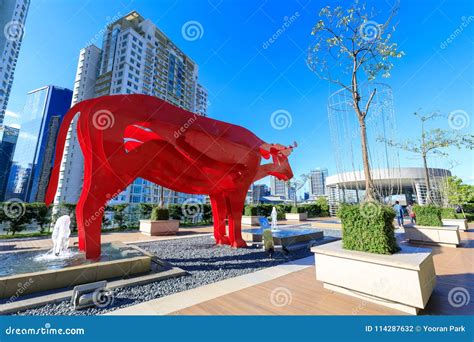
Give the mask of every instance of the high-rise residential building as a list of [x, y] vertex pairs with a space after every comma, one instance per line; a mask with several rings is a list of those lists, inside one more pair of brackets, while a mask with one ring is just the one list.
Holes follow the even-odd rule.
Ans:
[[[123, 17], [109, 24], [105, 32], [101, 49], [95, 46], [91, 46], [81, 49], [73, 94], [73, 104], [89, 98], [118, 94], [144, 94], [158, 97], [184, 109], [202, 115], [206, 115], [207, 107], [207, 90], [198, 84], [198, 65], [186, 55], [160, 30], [149, 19], [145, 19], [134, 10]], [[83, 160], [76, 134], [75, 123], [70, 128], [64, 153], [58, 188], [55, 198], [55, 204], [66, 202], [77, 202], [81, 191], [83, 175]], [[109, 204], [150, 202], [156, 204], [159, 200], [159, 186], [146, 180], [136, 179], [127, 189], [111, 200]], [[180, 203], [190, 196], [165, 190], [165, 203]]]
[[12, 161], [19, 133], [19, 129], [12, 127], [8, 126], [0, 127], [0, 201], [4, 200], [8, 178], [12, 164]]
[[28, 0], [0, 0], [0, 88], [0, 127], [4, 119], [9, 97], [13, 82], [16, 64], [22, 41], [26, 19], [30, 1]]
[[327, 194], [326, 189], [326, 179], [328, 175], [328, 171], [327, 168], [318, 168], [311, 170], [310, 174], [309, 183], [310, 188], [309, 191], [310, 197], [314, 199], [315, 198], [328, 195]]
[[43, 201], [53, 164], [55, 144], [61, 120], [70, 106], [72, 95], [71, 90], [55, 86], [47, 86], [28, 92], [27, 101], [23, 112], [24, 120], [21, 126], [10, 172], [5, 198], [18, 198], [24, 201], [31, 202]]
[[195, 112], [200, 115], [205, 116], [207, 116], [208, 102], [208, 92], [202, 85], [198, 83], [196, 89], [196, 97]]

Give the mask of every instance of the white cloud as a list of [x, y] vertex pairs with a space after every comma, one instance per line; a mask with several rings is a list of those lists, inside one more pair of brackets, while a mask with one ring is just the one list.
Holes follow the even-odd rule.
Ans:
[[6, 110], [5, 112], [5, 116], [7, 117], [16, 118], [20, 118], [20, 114], [13, 112], [9, 110]]
[[21, 132], [20, 130], [19, 137], [21, 138], [29, 140], [36, 140], [37, 138], [38, 137], [34, 135], [26, 132]]

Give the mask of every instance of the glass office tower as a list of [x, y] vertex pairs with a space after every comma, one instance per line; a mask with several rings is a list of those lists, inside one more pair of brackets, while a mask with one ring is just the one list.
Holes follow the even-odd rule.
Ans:
[[53, 163], [55, 143], [60, 124], [64, 115], [70, 107], [72, 96], [71, 90], [53, 86], [45, 86], [28, 93], [27, 101], [24, 110], [22, 122], [7, 186], [6, 199], [17, 198], [27, 202], [34, 202], [43, 201], [50, 173]]
[[0, 201], [3, 201], [5, 194], [9, 173], [12, 166], [12, 160], [16, 145], [19, 133], [19, 129], [12, 127], [8, 126], [0, 127]]

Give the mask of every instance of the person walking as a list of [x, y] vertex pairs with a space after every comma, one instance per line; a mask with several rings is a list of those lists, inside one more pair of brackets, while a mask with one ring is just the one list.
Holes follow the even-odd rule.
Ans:
[[410, 220], [412, 224], [416, 224], [416, 216], [412, 203], [410, 203], [407, 207], [407, 212], [410, 218]]
[[403, 207], [400, 205], [398, 200], [397, 199], [393, 208], [396, 214], [397, 221], [398, 227], [399, 228], [403, 227]]

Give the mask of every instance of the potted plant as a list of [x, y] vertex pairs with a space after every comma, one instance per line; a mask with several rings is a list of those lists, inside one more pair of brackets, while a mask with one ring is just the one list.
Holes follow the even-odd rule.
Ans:
[[409, 225], [405, 226], [405, 232], [406, 236], [411, 242], [444, 246], [455, 247], [460, 244], [460, 237], [458, 227], [458, 225], [446, 226], [448, 225], [443, 225], [442, 218], [442, 208], [434, 205], [427, 205], [425, 206], [415, 205], [413, 209], [416, 215], [416, 225]]
[[343, 229], [342, 240], [311, 248], [315, 255], [316, 278], [324, 283], [324, 287], [330, 290], [357, 297], [412, 314], [417, 314], [418, 310], [425, 307], [435, 285], [436, 278], [431, 250], [406, 246], [398, 247], [394, 233], [393, 221], [395, 214], [392, 208], [375, 202], [366, 202], [361, 205], [351, 205], [343, 204], [338, 211], [338, 215], [341, 219]]
[[258, 207], [256, 206], [250, 205], [246, 205], [244, 210], [244, 214], [242, 217], [242, 225], [253, 226], [259, 226], [260, 224], [259, 218], [262, 217], [258, 215]]
[[305, 212], [305, 208], [300, 206], [292, 206], [291, 208], [291, 212], [289, 213], [285, 213], [285, 216], [286, 220], [297, 221], [306, 221], [307, 219], [307, 213]]
[[170, 235], [174, 235], [178, 232], [179, 228], [179, 220], [169, 220], [169, 212], [167, 208], [157, 206], [152, 209], [151, 213], [150, 220], [140, 220], [140, 226], [139, 230], [144, 234], [151, 236]]
[[454, 208], [442, 208], [441, 219], [442, 217], [442, 222], [443, 226], [458, 226], [458, 229], [464, 231], [468, 229], [468, 220], [465, 218], [459, 217]]

